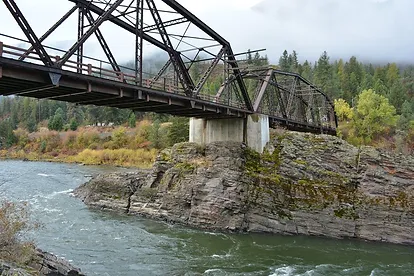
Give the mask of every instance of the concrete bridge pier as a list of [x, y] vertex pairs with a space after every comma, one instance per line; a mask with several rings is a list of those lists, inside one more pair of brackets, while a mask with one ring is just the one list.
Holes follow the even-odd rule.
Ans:
[[256, 151], [262, 153], [265, 146], [270, 141], [269, 122], [268, 116], [258, 114], [249, 115], [246, 119], [241, 118], [223, 119], [203, 119], [191, 118], [190, 123], [189, 140], [196, 143], [203, 144], [220, 141], [226, 141], [243, 142]]

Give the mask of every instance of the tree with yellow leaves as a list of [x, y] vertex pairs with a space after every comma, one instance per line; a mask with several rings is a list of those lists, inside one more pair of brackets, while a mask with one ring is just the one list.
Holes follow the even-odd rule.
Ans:
[[353, 110], [347, 102], [343, 99], [335, 99], [334, 101], [335, 111], [337, 115], [339, 121], [348, 121], [352, 119], [353, 115]]
[[368, 90], [364, 90], [359, 96], [357, 105], [353, 113], [353, 123], [355, 128], [356, 136], [362, 138], [365, 143], [369, 143], [374, 138], [378, 135], [383, 134], [395, 127], [399, 117], [396, 113], [395, 107], [390, 104], [387, 98], [374, 92], [371, 88]]

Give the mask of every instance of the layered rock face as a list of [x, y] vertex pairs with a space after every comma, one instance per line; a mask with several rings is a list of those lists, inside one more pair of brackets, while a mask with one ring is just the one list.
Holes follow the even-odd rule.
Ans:
[[126, 174], [115, 174], [100, 176], [79, 187], [75, 192], [89, 206], [145, 216], [207, 229], [323, 236], [338, 238], [354, 238], [403, 244], [414, 244], [414, 158], [400, 155], [392, 155], [368, 147], [356, 148], [337, 137], [289, 132], [276, 134], [264, 154], [260, 155], [250, 150], [240, 143], [224, 142], [213, 143], [204, 147], [190, 143], [178, 144], [160, 154], [152, 170]]
[[36, 253], [37, 257], [35, 262], [30, 267], [24, 268], [17, 267], [16, 265], [3, 262], [0, 259], [0, 276], [28, 276], [35, 275], [58, 276], [85, 276], [81, 273], [80, 269], [76, 268], [67, 261], [47, 252], [45, 252], [39, 249], [36, 249]]

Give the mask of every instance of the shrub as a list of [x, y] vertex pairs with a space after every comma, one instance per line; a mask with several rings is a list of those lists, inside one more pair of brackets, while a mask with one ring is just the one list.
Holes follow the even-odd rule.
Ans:
[[82, 149], [87, 148], [93, 143], [99, 143], [101, 142], [98, 131], [93, 130], [95, 131], [83, 131], [77, 136], [76, 143], [77, 148]]
[[78, 135], [74, 132], [67, 132], [63, 137], [63, 144], [67, 149], [71, 149], [75, 148], [77, 136]]
[[29, 133], [25, 130], [20, 128], [16, 130], [15, 129], [14, 133], [17, 138], [17, 144], [20, 148], [24, 148], [29, 142]]
[[98, 143], [94, 142], [95, 143], [90, 144], [88, 148], [92, 150], [96, 150], [100, 148], [100, 145]]
[[38, 227], [38, 225], [30, 223], [27, 208], [27, 203], [19, 204], [8, 202], [3, 202], [0, 207], [0, 259], [21, 265], [28, 265], [34, 261], [36, 257], [34, 245], [31, 241], [23, 241], [23, 235], [34, 228]]
[[45, 153], [47, 146], [47, 142], [44, 140], [43, 140], [40, 145], [39, 151], [42, 153]]
[[129, 145], [129, 148], [133, 149], [144, 148], [148, 148], [151, 143], [152, 142], [148, 142], [151, 125], [149, 121], [145, 120], [142, 121], [138, 123], [137, 129], [135, 132], [134, 136]]
[[48, 131], [50, 132], [43, 133], [40, 138], [41, 143], [43, 143], [43, 141], [45, 141], [47, 146], [44, 152], [48, 152], [56, 149], [61, 147], [61, 140], [58, 132], [54, 131]]
[[119, 148], [118, 149], [126, 146], [128, 142], [128, 138], [126, 133], [126, 129], [123, 127], [121, 127], [119, 128], [113, 132], [113, 136], [112, 137], [115, 148]]

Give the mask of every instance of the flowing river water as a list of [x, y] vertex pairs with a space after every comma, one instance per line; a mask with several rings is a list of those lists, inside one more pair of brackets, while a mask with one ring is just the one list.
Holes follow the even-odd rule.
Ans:
[[28, 202], [33, 219], [41, 223], [42, 227], [33, 233], [33, 238], [39, 247], [69, 260], [88, 275], [145, 275], [310, 275], [414, 275], [414, 247], [345, 240], [335, 240], [306, 237], [293, 237], [253, 234], [227, 234], [207, 232], [140, 218], [90, 210], [79, 200], [71, 195], [74, 188], [87, 181], [91, 175], [122, 170], [121, 168], [93, 167], [65, 164], [13, 161], [0, 161], [0, 199]]

